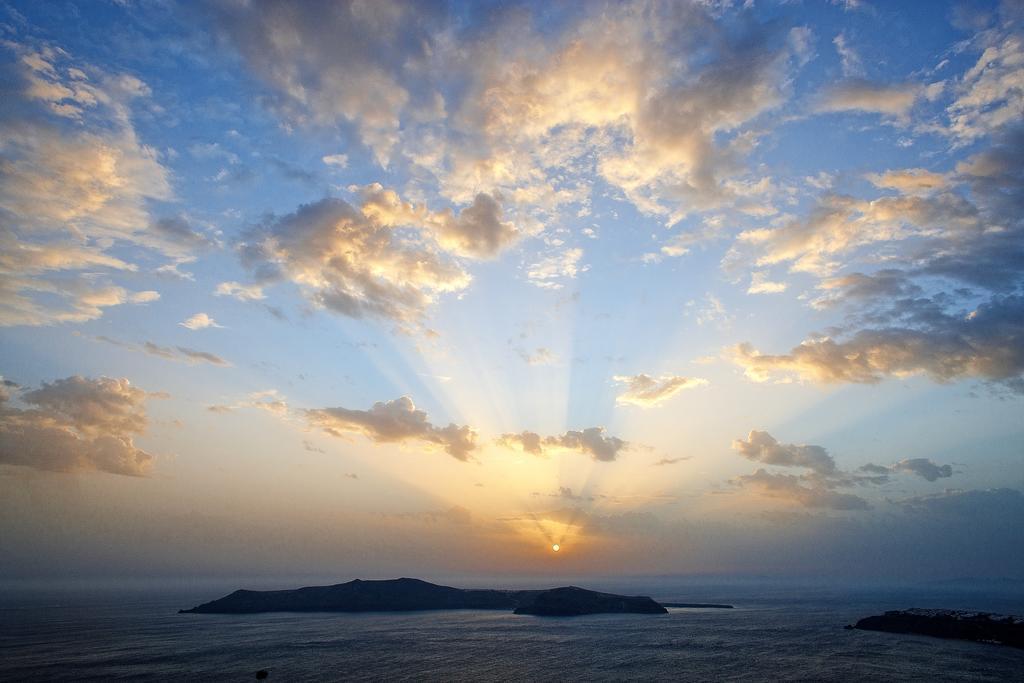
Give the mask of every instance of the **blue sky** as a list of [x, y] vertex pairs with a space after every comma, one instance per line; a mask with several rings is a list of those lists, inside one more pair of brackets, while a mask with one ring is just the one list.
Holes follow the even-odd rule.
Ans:
[[0, 240], [0, 328], [6, 396], [0, 407], [1, 530], [7, 574], [35, 575], [45, 560], [72, 574], [224, 573], [258, 565], [264, 573], [337, 571], [384, 575], [415, 562], [436, 573], [887, 573], [856, 554], [927, 547], [928, 568], [895, 557], [892, 575], [1019, 575], [1020, 531], [1010, 522], [1023, 514], [1024, 236], [1021, 163], [1024, 146], [1024, 12], [1017, 3], [750, 2], [664, 3], [249, 3], [225, 2], [8, 3], [0, 6]]

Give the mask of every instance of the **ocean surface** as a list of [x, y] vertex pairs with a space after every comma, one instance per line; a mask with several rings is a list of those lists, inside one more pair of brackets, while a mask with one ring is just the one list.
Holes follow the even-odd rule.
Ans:
[[[584, 587], [651, 596], [666, 601], [708, 601], [734, 604], [736, 609], [672, 609], [668, 615], [600, 615], [571, 618], [542, 618], [490, 611], [348, 614], [270, 614], [241, 616], [177, 614], [177, 610], [223, 595], [235, 586], [61, 588], [5, 586], [0, 592], [0, 680], [254, 680], [257, 670], [267, 669], [270, 681], [333, 680], [544, 680], [859, 681], [1024, 681], [1024, 650], [915, 636], [842, 630], [843, 625], [884, 610], [912, 607], [946, 607], [1024, 614], [1024, 595], [1019, 586], [970, 589], [955, 586], [900, 589], [744, 582], [733, 585], [649, 580], [645, 582], [585, 582]], [[532, 585], [492, 584], [496, 587], [536, 587]]]

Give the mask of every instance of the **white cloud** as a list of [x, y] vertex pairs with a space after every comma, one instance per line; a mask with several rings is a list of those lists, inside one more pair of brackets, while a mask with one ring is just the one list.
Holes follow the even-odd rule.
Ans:
[[1019, 121], [1024, 110], [1024, 38], [1018, 33], [1006, 33], [996, 31], [981, 33], [988, 39], [978, 60], [955, 85], [956, 98], [946, 110], [950, 120], [949, 132], [954, 136], [969, 141], [994, 132]]
[[322, 156], [322, 162], [327, 165], [339, 168], [347, 168], [348, 164], [348, 156], [344, 154], [333, 154], [329, 155]]
[[527, 267], [527, 277], [529, 282], [541, 288], [554, 289], [561, 289], [564, 285], [562, 280], [575, 278], [579, 273], [588, 270], [589, 266], [580, 266], [579, 262], [583, 255], [583, 250], [579, 248], [569, 248], [553, 255], [544, 257]]
[[222, 327], [215, 320], [206, 313], [199, 312], [178, 324], [192, 331], [211, 327], [218, 328]]
[[769, 280], [768, 274], [761, 271], [756, 271], [751, 274], [751, 282], [747, 290], [747, 294], [761, 294], [780, 293], [786, 290], [787, 286], [786, 283]]
[[256, 301], [266, 298], [261, 285], [247, 285], [233, 281], [226, 281], [218, 284], [214, 292], [215, 296], [229, 296], [242, 301]]
[[625, 385], [625, 390], [617, 396], [616, 402], [621, 405], [632, 405], [645, 408], [659, 405], [684, 390], [708, 385], [706, 379], [669, 375], [654, 377], [642, 373], [634, 376], [614, 376], [613, 381]]
[[833, 38], [833, 44], [840, 59], [843, 75], [847, 77], [864, 77], [864, 69], [862, 61], [859, 55], [853, 47], [849, 44], [849, 40], [844, 32], [841, 32]]

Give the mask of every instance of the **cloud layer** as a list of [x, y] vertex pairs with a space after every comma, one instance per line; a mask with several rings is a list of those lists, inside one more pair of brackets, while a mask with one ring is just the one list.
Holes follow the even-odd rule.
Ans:
[[18, 399], [29, 407], [23, 409], [11, 406], [8, 393], [0, 390], [0, 463], [58, 472], [97, 471], [133, 476], [145, 476], [153, 466], [154, 456], [136, 447], [132, 439], [146, 430], [148, 421], [145, 410], [146, 392], [131, 385], [127, 379], [100, 378], [96, 379], [74, 376], [44, 384], [38, 389], [21, 393]]
[[885, 466], [868, 463], [851, 472], [840, 469], [831, 454], [821, 445], [782, 444], [767, 432], [752, 430], [746, 439], [733, 440], [732, 447], [738, 454], [749, 460], [771, 466], [806, 470], [802, 475], [784, 474], [760, 468], [750, 475], [741, 475], [731, 481], [735, 486], [760, 496], [796, 504], [805, 507], [847, 511], [871, 509], [872, 505], [862, 497], [851, 493], [842, 493], [840, 489], [877, 486], [889, 483], [891, 474], [911, 473], [930, 482], [953, 476], [951, 465], [939, 465], [926, 458], [904, 459], [890, 466]]
[[181, 222], [156, 222], [149, 213], [148, 202], [173, 198], [169, 174], [156, 150], [140, 142], [132, 121], [133, 107], [149, 98], [149, 87], [131, 75], [109, 73], [73, 59], [66, 51], [46, 44], [23, 44], [6, 41], [0, 49], [0, 81], [10, 104], [0, 114], [0, 244], [5, 255], [0, 260], [0, 325], [38, 325], [87, 321], [102, 316], [104, 308], [154, 300], [156, 292], [131, 292], [111, 282], [109, 277], [137, 271], [139, 266], [110, 248], [118, 241], [178, 263], [186, 261], [209, 241]]

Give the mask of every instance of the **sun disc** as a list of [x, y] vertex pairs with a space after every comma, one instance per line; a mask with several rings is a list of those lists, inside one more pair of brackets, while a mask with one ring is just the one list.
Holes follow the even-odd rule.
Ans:
[[560, 545], [556, 543], [552, 545], [552, 551], [557, 552], [559, 552], [560, 549]]

